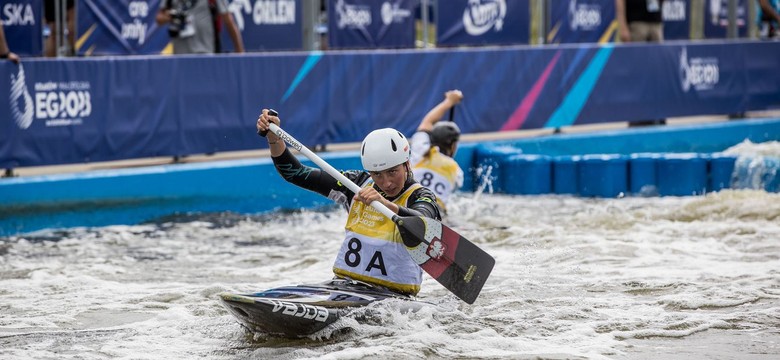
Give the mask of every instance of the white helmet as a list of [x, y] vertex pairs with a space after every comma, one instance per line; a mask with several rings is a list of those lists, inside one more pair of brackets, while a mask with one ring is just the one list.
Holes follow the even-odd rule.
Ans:
[[364, 169], [368, 171], [380, 171], [385, 170], [408, 161], [410, 157], [410, 146], [408, 141], [403, 134], [396, 130], [391, 128], [385, 128], [372, 131], [367, 135], [363, 141], [361, 148], [361, 158]]

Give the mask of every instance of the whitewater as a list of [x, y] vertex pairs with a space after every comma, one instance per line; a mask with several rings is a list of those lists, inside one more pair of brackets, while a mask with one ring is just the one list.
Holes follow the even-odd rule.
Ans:
[[780, 350], [780, 195], [760, 190], [735, 189], [699, 196], [600, 199], [553, 195], [529, 196], [465, 193], [453, 198], [447, 224], [496, 258], [496, 266], [474, 305], [464, 304], [426, 274], [419, 299], [439, 305], [403, 315], [393, 304], [379, 304], [372, 308], [373, 319], [363, 324], [347, 318], [309, 338], [290, 340], [249, 333], [223, 308], [216, 295], [222, 292], [254, 292], [282, 285], [320, 282], [332, 276], [331, 267], [342, 239], [346, 213], [337, 207], [253, 215], [230, 213], [178, 214], [131, 226], [53, 229], [0, 238], [0, 359], [159, 359], [163, 358], [258, 359], [340, 359], [387, 358], [478, 359], [571, 358], [594, 359], [711, 359], [715, 358], [778, 359]]

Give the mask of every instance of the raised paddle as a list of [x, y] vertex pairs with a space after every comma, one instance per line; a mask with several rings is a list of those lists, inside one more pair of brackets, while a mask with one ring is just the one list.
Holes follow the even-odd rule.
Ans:
[[[412, 257], [425, 271], [456, 296], [469, 304], [474, 303], [496, 262], [493, 257], [450, 228], [431, 218], [414, 216], [399, 216], [378, 201], [373, 201], [370, 205], [393, 221], [397, 226], [405, 244]], [[354, 183], [274, 123], [270, 123], [270, 130], [288, 144], [300, 152], [355, 193], [359, 193], [360, 187]], [[268, 111], [270, 115], [277, 116], [275, 112]]]

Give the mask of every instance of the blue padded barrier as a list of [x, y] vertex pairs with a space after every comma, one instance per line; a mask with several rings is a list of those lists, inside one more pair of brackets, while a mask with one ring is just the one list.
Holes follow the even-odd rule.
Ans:
[[513, 194], [543, 194], [547, 193], [576, 195], [590, 197], [614, 197], [629, 194], [641, 196], [683, 196], [698, 195], [730, 188], [762, 189], [772, 192], [780, 191], [780, 159], [771, 157], [746, 158], [716, 153], [640, 153], [628, 155], [616, 154], [600, 154], [551, 156], [518, 153], [522, 150], [506, 145], [498, 146], [477, 145], [480, 149], [475, 154], [482, 172], [482, 188], [489, 192]]
[[629, 164], [629, 190], [632, 194], [642, 196], [658, 196], [657, 181], [657, 163], [660, 155], [656, 153], [639, 153], [630, 155]]
[[581, 157], [578, 154], [573, 156], [558, 156], [554, 157], [553, 170], [553, 193], [558, 194], [577, 194], [578, 186], [578, 175], [577, 171], [578, 163]]
[[580, 196], [593, 197], [615, 197], [623, 195], [628, 191], [628, 165], [627, 156], [611, 154], [613, 155], [587, 155], [583, 156], [579, 163], [578, 170], [578, 192]]
[[459, 143], [454, 157], [455, 161], [461, 166], [464, 174], [463, 185], [460, 189], [460, 191], [467, 192], [472, 192], [475, 188], [475, 174], [476, 170], [474, 158], [475, 158], [475, 153], [474, 149], [477, 145], [470, 143]]
[[550, 157], [542, 155], [513, 155], [505, 158], [501, 163], [500, 181], [505, 193], [510, 194], [534, 195], [543, 194], [547, 194], [551, 192], [552, 169]]
[[698, 154], [692, 153], [678, 153], [676, 154], [665, 154], [659, 159], [657, 169], [658, 190], [660, 196], [680, 196], [701, 195], [705, 193], [707, 189], [707, 160]]
[[475, 149], [475, 161], [476, 165], [474, 177], [474, 185], [477, 189], [481, 189], [490, 193], [495, 192], [500, 193], [504, 192], [503, 184], [501, 183], [502, 159], [512, 155], [521, 153], [518, 149], [508, 145], [478, 145]]
[[553, 156], [564, 155], [607, 154], [662, 153], [682, 153], [689, 152], [706, 153], [721, 152], [746, 140], [756, 143], [771, 141], [780, 141], [780, 119], [747, 119], [738, 121], [668, 126], [642, 127], [603, 131], [591, 133], [566, 133], [504, 141], [504, 144], [515, 147], [525, 154], [541, 154]]
[[716, 192], [723, 189], [727, 189], [731, 187], [732, 178], [737, 158], [736, 156], [721, 154], [713, 154], [709, 160], [709, 179], [707, 191], [710, 192]]

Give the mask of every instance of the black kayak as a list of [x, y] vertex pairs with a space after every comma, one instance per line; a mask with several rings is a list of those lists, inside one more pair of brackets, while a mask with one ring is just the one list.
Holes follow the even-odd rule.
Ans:
[[357, 308], [364, 307], [375, 302], [388, 299], [396, 299], [403, 300], [400, 312], [415, 311], [426, 305], [433, 306], [429, 303], [418, 301], [412, 297], [399, 294], [366, 283], [345, 279], [333, 279], [320, 284], [285, 286], [249, 294], [219, 293], [223, 305], [238, 319], [241, 324], [253, 332], [295, 338], [311, 335], [353, 312]]

